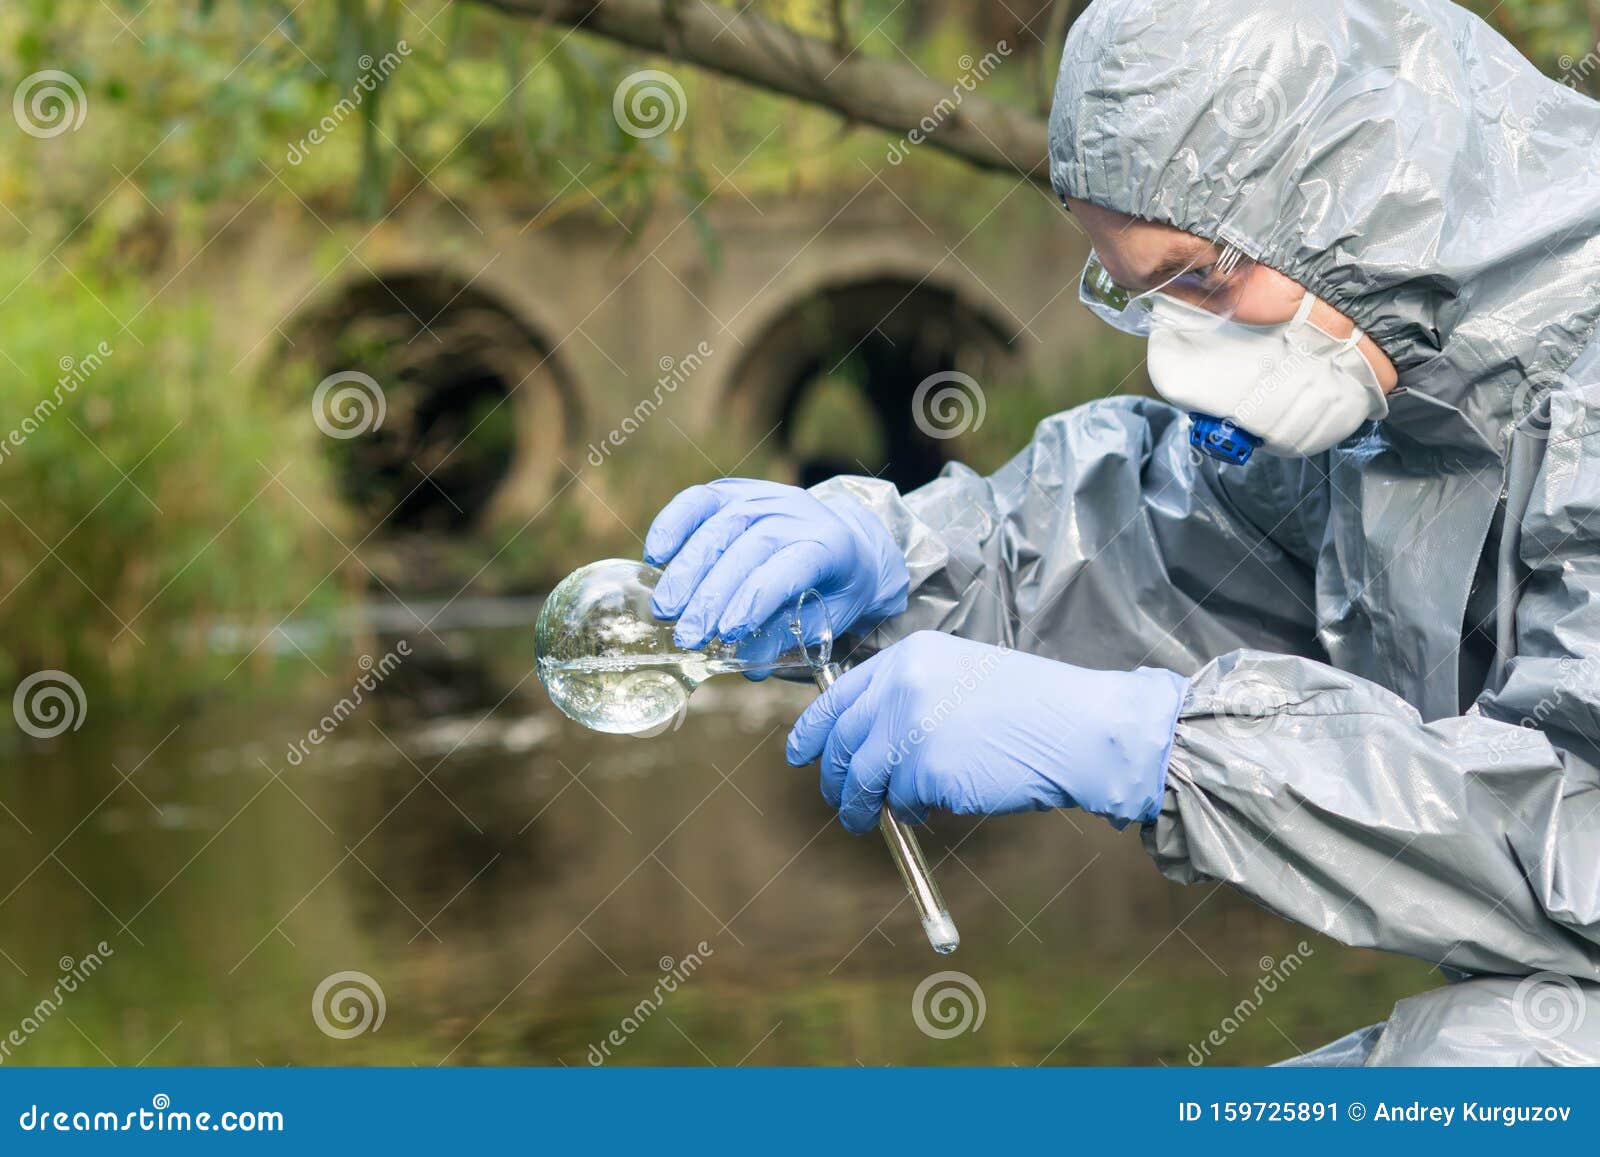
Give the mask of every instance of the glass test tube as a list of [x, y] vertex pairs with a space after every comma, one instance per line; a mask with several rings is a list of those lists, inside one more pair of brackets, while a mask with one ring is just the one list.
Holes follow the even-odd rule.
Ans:
[[[946, 954], [954, 952], [960, 943], [959, 933], [947, 909], [912, 828], [894, 817], [886, 800], [881, 813], [880, 828], [931, 945], [937, 953]], [[828, 662], [813, 667], [815, 681], [820, 690], [825, 691], [839, 678], [841, 671], [836, 663]]]

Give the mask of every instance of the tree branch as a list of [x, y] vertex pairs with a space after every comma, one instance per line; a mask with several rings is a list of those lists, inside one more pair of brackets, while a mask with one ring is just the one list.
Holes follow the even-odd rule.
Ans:
[[[849, 119], [904, 136], [916, 129], [931, 146], [987, 170], [1025, 176], [1048, 189], [1046, 123], [1026, 112], [926, 77], [906, 65], [861, 56], [743, 10], [722, 7], [705, 0], [471, 0], [505, 12], [576, 28], [644, 51], [680, 60], [767, 90], [831, 109]], [[924, 121], [936, 126], [924, 132]]]

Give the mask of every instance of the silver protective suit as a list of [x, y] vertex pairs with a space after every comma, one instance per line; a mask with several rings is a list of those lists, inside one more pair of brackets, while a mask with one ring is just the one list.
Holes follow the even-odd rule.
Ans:
[[1057, 192], [1237, 245], [1338, 307], [1372, 335], [1402, 372], [1389, 416], [1312, 460], [1257, 456], [1245, 467], [1223, 466], [1190, 452], [1186, 417], [1149, 398], [1107, 398], [1046, 420], [1015, 460], [988, 478], [959, 466], [906, 497], [869, 478], [830, 481], [873, 507], [905, 548], [914, 581], [909, 610], [867, 640], [874, 647], [928, 627], [1102, 668], [1160, 664], [1194, 677], [1178, 728], [1162, 816], [1143, 833], [1157, 866], [1174, 881], [1225, 880], [1273, 911], [1342, 941], [1422, 957], [1460, 980], [1398, 1004], [1390, 1019], [1299, 1060], [1303, 1063], [1519, 1064], [1600, 1062], [1600, 357], [1600, 106], [1542, 75], [1484, 22], [1443, 0], [1096, 0], [1069, 37], [1050, 121], [1051, 173]]

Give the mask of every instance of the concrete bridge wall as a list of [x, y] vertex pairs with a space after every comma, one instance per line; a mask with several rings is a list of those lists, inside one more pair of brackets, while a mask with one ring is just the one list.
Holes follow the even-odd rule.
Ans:
[[[940, 204], [866, 173], [859, 187], [754, 203], [726, 189], [702, 208], [716, 247], [679, 211], [663, 208], [635, 235], [603, 206], [544, 225], [537, 205], [459, 204], [420, 191], [379, 224], [335, 220], [293, 200], [247, 206], [182, 276], [190, 291], [211, 296], [225, 319], [236, 372], [279, 382], [291, 404], [311, 394], [322, 374], [367, 372], [385, 391], [390, 427], [360, 437], [400, 441], [387, 447], [354, 440], [343, 468], [359, 471], [400, 452], [425, 465], [410, 479], [398, 464], [391, 497], [411, 486], [414, 504], [429, 499], [428, 471], [476, 503], [453, 514], [456, 527], [520, 524], [555, 502], [615, 510], [657, 453], [699, 462], [698, 477], [731, 470], [754, 449], [769, 471], [800, 477], [807, 467], [790, 452], [787, 428], [807, 384], [853, 355], [867, 363], [866, 389], [892, 450], [887, 475], [913, 485], [961, 450], [962, 438], [926, 437], [913, 410], [914, 387], [937, 371], [960, 370], [986, 393], [1072, 374], [1087, 343], [1109, 339], [1076, 303], [1076, 281], [1087, 247], [1072, 220], [1032, 185], [976, 176], [955, 201], [947, 181]], [[450, 473], [473, 468], [422, 431], [457, 390], [482, 399], [504, 393], [515, 446], [481, 467], [499, 474], [473, 490]], [[453, 445], [467, 425], [439, 426]], [[401, 409], [419, 429], [399, 430]]]

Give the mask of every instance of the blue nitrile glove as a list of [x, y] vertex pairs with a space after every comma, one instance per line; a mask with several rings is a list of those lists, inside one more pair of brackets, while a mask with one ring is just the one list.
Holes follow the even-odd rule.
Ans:
[[785, 756], [795, 767], [821, 757], [821, 792], [847, 829], [860, 835], [877, 825], [885, 795], [898, 817], [921, 822], [933, 807], [960, 814], [991, 814], [1074, 807], [1105, 817], [1120, 829], [1132, 821], [1150, 822], [1159, 814], [1176, 720], [1189, 680], [1167, 670], [1143, 668], [1133, 672], [1098, 671], [933, 632], [919, 632], [871, 657], [848, 672], [804, 711], [789, 736]]
[[644, 558], [654, 565], [668, 564], [655, 592], [652, 609], [661, 619], [678, 619], [674, 638], [680, 647], [699, 648], [715, 635], [731, 642], [754, 630], [809, 588], [821, 594], [834, 632], [843, 632], [858, 623], [870, 624], [905, 610], [910, 580], [903, 554], [886, 529], [867, 508], [842, 497], [823, 502], [801, 488], [760, 480], [725, 479], [682, 491], [658, 514], [646, 537]]

